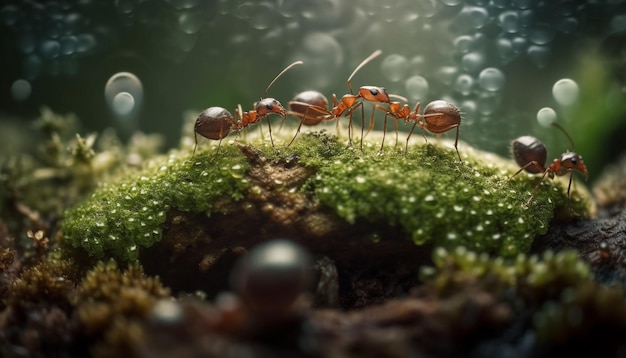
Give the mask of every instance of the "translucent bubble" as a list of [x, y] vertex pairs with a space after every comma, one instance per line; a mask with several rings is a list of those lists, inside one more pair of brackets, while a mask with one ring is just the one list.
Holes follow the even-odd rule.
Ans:
[[433, 16], [438, 13], [442, 6], [440, 2], [436, 0], [421, 0], [415, 2], [416, 9], [419, 16], [428, 18]]
[[202, 28], [203, 24], [203, 13], [199, 11], [193, 10], [188, 10], [179, 12], [178, 17], [178, 28], [182, 31], [187, 34], [194, 34], [198, 32]]
[[498, 107], [500, 102], [500, 98], [497, 92], [487, 92], [480, 95], [477, 101], [477, 107], [480, 114], [485, 115], [491, 115], [496, 111]]
[[250, 19], [250, 23], [253, 28], [260, 30], [268, 29], [274, 22], [276, 14], [276, 10], [273, 4], [265, 2], [262, 2], [257, 5], [255, 10]]
[[579, 93], [579, 88], [576, 82], [567, 78], [558, 80], [553, 86], [552, 91], [553, 96], [557, 102], [561, 105], [565, 106], [569, 106], [573, 104], [577, 101]]
[[17, 79], [11, 86], [11, 93], [15, 101], [23, 101], [29, 98], [32, 91], [31, 84], [27, 81], [23, 79]]
[[499, 56], [503, 63], [507, 63], [511, 59], [515, 57], [515, 52], [513, 48], [513, 44], [511, 40], [505, 37], [499, 37], [496, 41], [496, 48]]
[[521, 53], [526, 52], [528, 45], [528, 41], [525, 37], [519, 36], [514, 38], [511, 41], [513, 49], [516, 53]]
[[540, 109], [537, 113], [537, 120], [541, 126], [545, 127], [549, 127], [555, 122], [557, 118], [557, 114], [556, 113], [552, 108], [548, 107], [545, 107]]
[[472, 91], [475, 81], [473, 77], [468, 74], [462, 74], [457, 77], [455, 82], [454, 85], [454, 89], [458, 92], [463, 95], [469, 95]]
[[408, 69], [408, 63], [407, 59], [403, 56], [396, 54], [391, 54], [385, 58], [382, 62], [381, 67], [381, 71], [386, 78], [393, 82], [396, 82], [406, 77]]
[[17, 45], [20, 50], [24, 53], [31, 53], [35, 50], [36, 46], [36, 41], [35, 37], [31, 34], [30, 33], [26, 33], [21, 35], [20, 36], [17, 40]]
[[478, 79], [479, 85], [483, 88], [490, 91], [497, 91], [501, 89], [505, 82], [505, 76], [499, 69], [491, 67], [493, 68], [487, 68], [480, 72]]
[[527, 54], [533, 63], [539, 68], [545, 68], [550, 60], [551, 54], [551, 49], [547, 46], [532, 45], [528, 47]]
[[459, 72], [458, 68], [454, 66], [443, 66], [436, 71], [436, 79], [440, 82], [446, 85], [450, 85], [456, 78]]
[[517, 11], [504, 11], [498, 16], [498, 20], [499, 24], [503, 31], [510, 33], [516, 33], [519, 29], [519, 17]]
[[512, 4], [516, 6], [519, 9], [527, 9], [531, 6], [532, 2], [532, 0], [512, 0]]
[[474, 30], [482, 28], [489, 20], [489, 15], [488, 11], [484, 8], [475, 6], [465, 6], [461, 12], [457, 15], [453, 24], [452, 27], [454, 31], [460, 32], [464, 33], [470, 30]]
[[175, 7], [175, 8], [180, 9], [191, 9], [197, 7], [200, 1], [201, 0], [168, 0], [166, 1]]
[[38, 77], [41, 71], [43, 66], [43, 62], [39, 56], [35, 54], [32, 54], [27, 56], [23, 64], [24, 72], [26, 78], [32, 80]]
[[60, 45], [58, 41], [54, 40], [45, 40], [40, 43], [39, 48], [39, 52], [43, 58], [50, 59], [56, 58], [59, 56], [60, 52]]
[[440, 0], [444, 5], [451, 6], [457, 6], [462, 4], [465, 2], [462, 0]]
[[61, 54], [66, 55], [70, 55], [74, 53], [76, 49], [77, 45], [77, 39], [73, 36], [66, 36], [61, 38], [59, 42], [60, 44], [60, 48]]
[[558, 24], [558, 28], [562, 33], [569, 34], [574, 32], [578, 26], [578, 21], [576, 18], [572, 17], [565, 17], [560, 20]]
[[68, 13], [63, 19], [65, 31], [65, 34], [72, 34], [76, 32], [79, 28], [83, 19], [82, 18], [80, 14], [75, 12], [71, 12], [73, 13]]
[[612, 32], [620, 32], [626, 30], [626, 14], [620, 14], [613, 17], [610, 22], [610, 28]]
[[181, 32], [173, 34], [175, 42], [179, 48], [183, 51], [188, 52], [192, 50], [195, 46], [197, 42], [198, 37], [198, 33], [190, 33], [192, 34], [184, 33], [179, 33]]
[[115, 3], [115, 8], [118, 13], [123, 14], [131, 14], [134, 10], [135, 5], [133, 0], [116, 0]]
[[549, 25], [545, 24], [538, 24], [533, 27], [530, 32], [529, 37], [530, 41], [538, 45], [544, 45], [549, 43], [553, 40], [555, 36], [555, 32], [553, 28]]
[[139, 112], [143, 98], [143, 87], [140, 80], [133, 74], [128, 72], [119, 72], [112, 76], [107, 82], [105, 86], [105, 98], [114, 115], [119, 118], [125, 118], [132, 117]]
[[428, 82], [424, 77], [420, 76], [412, 76], [406, 80], [405, 85], [406, 91], [409, 97], [409, 99], [414, 101], [424, 99], [428, 94], [429, 90], [429, 86]]
[[135, 99], [130, 93], [126, 92], [120, 92], [114, 96], [112, 102], [111, 107], [115, 115], [121, 117], [129, 115], [133, 111], [135, 104]]
[[467, 35], [463, 35], [458, 37], [454, 40], [454, 46], [458, 53], [464, 54], [470, 52], [472, 49], [474, 40], [472, 36]]
[[300, 43], [300, 46], [293, 55], [292, 58], [302, 60], [306, 63], [306, 66], [311, 70], [307, 71], [296, 71], [295, 76], [307, 76], [300, 79], [307, 82], [311, 87], [320, 89], [336, 82], [336, 71], [344, 61], [343, 48], [334, 37], [326, 33], [315, 32], [306, 35]]
[[22, 15], [17, 7], [12, 5], [6, 5], [0, 9], [0, 21], [6, 26], [10, 27], [14, 25]]
[[76, 50], [78, 52], [87, 52], [94, 48], [96, 44], [96, 38], [91, 34], [81, 34], [76, 37], [77, 39], [78, 44]]
[[462, 67], [465, 71], [472, 73], [476, 73], [481, 70], [484, 66], [486, 60], [484, 54], [481, 52], [474, 51], [476, 52], [471, 52], [463, 56], [461, 61]]

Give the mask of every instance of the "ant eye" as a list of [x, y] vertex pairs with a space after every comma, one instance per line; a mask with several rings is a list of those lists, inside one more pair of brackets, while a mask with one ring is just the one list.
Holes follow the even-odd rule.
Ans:
[[273, 105], [271, 104], [267, 104], [266, 107], [268, 110], [272, 110], [273, 109]]
[[377, 96], [379, 93], [380, 92], [376, 89], [370, 89], [370, 93], [374, 96]]
[[577, 165], [577, 159], [576, 158], [572, 158], [571, 161], [571, 162], [573, 165]]

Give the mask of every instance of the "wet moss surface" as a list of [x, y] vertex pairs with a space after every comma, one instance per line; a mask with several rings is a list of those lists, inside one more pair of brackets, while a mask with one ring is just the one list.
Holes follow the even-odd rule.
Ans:
[[[63, 223], [64, 241], [73, 246], [83, 248], [96, 258], [113, 257], [123, 260], [135, 260], [140, 250], [161, 240], [167, 215], [172, 210], [209, 216], [232, 210], [240, 210], [271, 197], [280, 200], [263, 204], [261, 210], [268, 213], [278, 225], [286, 226], [305, 220], [314, 221], [303, 231], [328, 231], [323, 222], [314, 223], [316, 216], [299, 215], [309, 207], [318, 207], [352, 225], [362, 222], [397, 228], [408, 239], [419, 245], [427, 243], [445, 247], [465, 246], [477, 251], [512, 256], [528, 250], [534, 237], [545, 232], [555, 213], [572, 217], [589, 215], [586, 202], [578, 196], [567, 198], [561, 183], [547, 180], [543, 182], [529, 206], [524, 205], [538, 179], [523, 174], [506, 183], [515, 166], [490, 154], [462, 147], [463, 162], [455, 158], [453, 151], [438, 144], [422, 144], [410, 146], [408, 153], [393, 147], [378, 152], [374, 141], [362, 151], [356, 147], [348, 147], [334, 136], [315, 134], [301, 137], [292, 147], [274, 149], [265, 142], [249, 146], [223, 145], [218, 155], [210, 151], [201, 151], [192, 159], [186, 151], [178, 151], [150, 162], [140, 172], [123, 174], [119, 180], [104, 184], [83, 203], [67, 212]], [[370, 236], [370, 240], [380, 240], [375, 229]], [[245, 226], [245, 217], [239, 222]]]

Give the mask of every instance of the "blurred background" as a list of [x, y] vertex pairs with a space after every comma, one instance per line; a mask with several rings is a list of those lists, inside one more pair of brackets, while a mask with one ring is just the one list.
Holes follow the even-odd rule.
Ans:
[[[617, 0], [592, 1], [570, 0], [270, 0], [258, 1], [204, 0], [77, 0], [62, 1], [6, 0], [0, 6], [0, 148], [2, 155], [30, 150], [34, 146], [31, 125], [45, 106], [60, 114], [73, 113], [79, 118], [81, 132], [88, 133], [113, 127], [124, 141], [135, 131], [163, 134], [167, 148], [178, 145], [185, 112], [197, 113], [208, 106], [222, 106], [232, 111], [240, 103], [246, 111], [261, 97], [270, 81], [286, 66], [297, 59], [305, 62], [280, 78], [267, 94], [286, 104], [295, 94], [312, 88], [328, 96], [348, 94], [346, 80], [357, 65], [377, 48], [384, 53], [364, 67], [352, 80], [353, 87], [376, 85], [407, 98], [411, 107], [419, 100], [423, 105], [435, 99], [445, 99], [459, 106], [464, 114], [459, 138], [474, 146], [508, 156], [510, 141], [521, 135], [535, 135], [547, 145], [549, 161], [572, 147], [565, 136], [549, 125], [554, 120], [569, 131], [593, 178], [626, 148], [626, 1]], [[295, 128], [298, 119], [290, 117], [291, 128]], [[372, 107], [366, 104], [366, 116]]]

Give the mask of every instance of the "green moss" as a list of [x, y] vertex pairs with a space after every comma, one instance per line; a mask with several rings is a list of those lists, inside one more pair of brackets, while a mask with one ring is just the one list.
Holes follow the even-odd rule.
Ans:
[[318, 133], [299, 136], [291, 147], [272, 148], [267, 142], [248, 138], [265, 159], [261, 164], [247, 159], [235, 145], [224, 143], [217, 157], [214, 149], [199, 152], [190, 162], [190, 152], [183, 151], [153, 160], [142, 171], [125, 173], [125, 178], [102, 185], [86, 202], [67, 212], [63, 227], [66, 242], [82, 247], [98, 259], [107, 255], [126, 260], [136, 259], [139, 246], [147, 247], [160, 240], [167, 211], [173, 208], [184, 211], [210, 213], [217, 209], [215, 203], [224, 198], [241, 199], [246, 196], [249, 180], [246, 173], [250, 165], [301, 165], [315, 169], [299, 190], [312, 200], [330, 208], [349, 223], [364, 220], [385, 225], [400, 226], [416, 244], [432, 243], [445, 247], [465, 246], [473, 250], [511, 256], [528, 250], [534, 237], [545, 232], [556, 211], [574, 216], [587, 213], [587, 200], [567, 199], [563, 185], [558, 181], [545, 180], [528, 207], [524, 205], [539, 178], [522, 174], [509, 182], [504, 181], [517, 169], [512, 163], [464, 145], [459, 148], [464, 161], [460, 163], [448, 142], [411, 145], [407, 154], [400, 148], [386, 148], [382, 154], [378, 152], [379, 138], [366, 143], [362, 152], [358, 147], [348, 147], [334, 136]]
[[219, 199], [229, 197], [235, 200], [241, 199], [248, 182], [244, 175], [248, 165], [243, 156], [235, 146], [223, 145], [218, 156], [200, 152], [191, 160], [189, 152], [173, 152], [168, 156], [158, 157], [147, 163], [144, 168], [138, 171], [127, 171], [121, 174], [113, 181], [104, 183], [82, 203], [66, 212], [62, 227], [65, 242], [75, 247], [82, 247], [93, 256], [101, 258], [106, 256], [128, 261], [137, 259], [139, 246], [148, 247], [161, 239], [163, 225], [168, 210], [176, 208], [186, 211], [211, 213]]
[[381, 221], [400, 226], [408, 233], [416, 244], [431, 242], [444, 247], [465, 246], [474, 250], [512, 256], [528, 250], [534, 237], [545, 232], [556, 210], [568, 216], [587, 215], [588, 200], [566, 198], [562, 182], [545, 180], [528, 207], [524, 205], [535, 186], [538, 178], [522, 174], [505, 183], [516, 168], [511, 162], [463, 145], [460, 150], [464, 160], [461, 164], [448, 143], [412, 145], [406, 155], [401, 147], [385, 149], [383, 153], [378, 153], [377, 140], [366, 146], [363, 152], [356, 148], [345, 149], [344, 144], [319, 135], [309, 135], [300, 137], [291, 150], [301, 155], [301, 162], [318, 168], [317, 172], [305, 185], [305, 190], [311, 191], [319, 201], [332, 208], [343, 218], [354, 223], [358, 219]]

